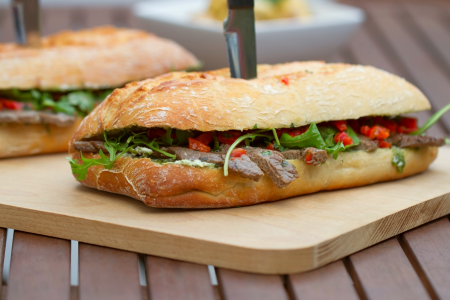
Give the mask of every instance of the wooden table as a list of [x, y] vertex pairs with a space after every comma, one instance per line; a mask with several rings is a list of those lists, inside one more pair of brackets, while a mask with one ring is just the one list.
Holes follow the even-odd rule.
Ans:
[[[324, 267], [307, 273], [275, 276], [251, 274], [199, 265], [84, 244], [79, 244], [79, 286], [70, 286], [71, 256], [71, 241], [63, 240], [20, 232], [14, 234], [11, 264], [8, 285], [0, 286], [0, 300], [7, 299], [109, 299], [302, 299], [450, 299], [450, 220], [445, 217], [390, 239]], [[431, 100], [434, 111], [448, 103], [450, 98], [450, 3], [434, 1], [354, 1], [346, 0], [345, 3], [363, 7], [367, 12], [367, 21], [348, 46], [328, 60], [373, 65], [399, 75], [419, 86]], [[44, 32], [50, 33], [67, 28], [75, 29], [105, 24], [124, 26], [133, 26], [135, 21], [127, 10], [122, 8], [65, 9], [61, 8], [44, 10]], [[0, 10], [0, 42], [13, 41], [12, 24], [8, 10]], [[433, 134], [442, 135], [450, 132], [450, 115], [446, 115], [432, 130]], [[2, 268], [6, 237], [6, 229], [0, 229], [0, 269]], [[210, 275], [216, 273], [219, 285], [212, 285]], [[418, 115], [422, 122], [433, 112], [426, 112]]]

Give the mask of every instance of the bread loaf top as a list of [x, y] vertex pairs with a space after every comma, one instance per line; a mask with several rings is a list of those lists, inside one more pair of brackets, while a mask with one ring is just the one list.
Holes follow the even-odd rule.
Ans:
[[101, 134], [105, 131], [134, 127], [157, 127], [187, 130], [212, 131], [239, 130], [252, 129], [256, 125], [258, 129], [298, 126], [325, 121], [351, 119], [374, 115], [396, 115], [429, 109], [430, 105], [426, 97], [414, 86], [403, 79], [373, 67], [343, 64], [326, 64], [322, 62], [295, 62], [277, 65], [258, 65], [258, 78], [251, 80], [236, 79], [230, 78], [228, 69], [207, 72], [187, 73], [176, 72], [138, 82], [130, 83], [123, 88], [117, 89], [83, 121], [71, 142]]
[[117, 87], [122, 86], [126, 83], [160, 75], [173, 70], [182, 70], [199, 64], [198, 60], [190, 53], [175, 42], [163, 39], [143, 31], [110, 27], [100, 27], [76, 32], [66, 31], [42, 39], [42, 47], [38, 49], [21, 47], [15, 44], [0, 44], [0, 89], [30, 89], [53, 90], [95, 89]]

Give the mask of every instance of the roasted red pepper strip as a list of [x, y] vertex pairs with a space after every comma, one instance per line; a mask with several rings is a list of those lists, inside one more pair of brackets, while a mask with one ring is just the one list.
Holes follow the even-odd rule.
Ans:
[[281, 80], [281, 82], [285, 84], [285, 85], [289, 85], [289, 79], [287, 77], [283, 77]]
[[219, 142], [225, 144], [232, 145], [237, 139], [242, 134], [238, 132], [228, 131], [226, 132], [220, 132], [217, 137]]
[[200, 152], [210, 152], [210, 150], [211, 148], [197, 140], [192, 138], [188, 138], [189, 144], [189, 149], [194, 150], [196, 150]]
[[14, 110], [22, 110], [25, 104], [16, 101], [4, 99], [0, 99], [0, 102], [4, 108]]
[[347, 126], [346, 121], [332, 121], [331, 123], [340, 131], [342, 132], [346, 130], [347, 128]]
[[246, 155], [246, 150], [245, 150], [241, 148], [238, 148], [234, 149], [231, 153], [231, 157], [241, 157], [242, 155]]
[[147, 135], [150, 141], [156, 138], [162, 137], [166, 135], [166, 131], [162, 129], [158, 128], [152, 128], [148, 130]]
[[208, 132], [204, 133], [195, 138], [197, 140], [206, 145], [208, 145], [212, 142], [213, 138], [213, 136], [212, 132]]
[[379, 148], [392, 148], [392, 144], [386, 141], [382, 140], [381, 142], [380, 140], [378, 144]]
[[383, 140], [389, 137], [389, 131], [387, 128], [380, 126], [374, 126], [370, 128], [369, 133], [369, 138], [374, 139]]
[[266, 147], [266, 149], [271, 150], [275, 150], [274, 145], [275, 144], [271, 143]]
[[308, 152], [305, 157], [305, 162], [308, 164], [312, 164], [312, 154], [309, 152]]
[[412, 129], [416, 129], [417, 131], [417, 120], [414, 118], [402, 117], [399, 123], [400, 126], [404, 126], [405, 128]]
[[345, 146], [352, 145], [354, 143], [351, 137], [346, 134], [348, 133], [344, 132], [339, 132], [341, 133], [337, 133], [334, 138], [335, 143], [337, 143], [341, 140], [344, 145]]

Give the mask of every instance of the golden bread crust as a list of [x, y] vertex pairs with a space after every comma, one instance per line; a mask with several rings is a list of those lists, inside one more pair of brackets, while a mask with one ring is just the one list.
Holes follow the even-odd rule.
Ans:
[[199, 64], [198, 60], [190, 53], [176, 43], [139, 30], [121, 29], [110, 27], [101, 27], [76, 32], [66, 31], [43, 39], [41, 49], [24, 48], [13, 44], [0, 44], [0, 89], [9, 89], [13, 88], [22, 89], [59, 90], [82, 89], [93, 89], [117, 87], [129, 82], [155, 76], [166, 73], [172, 70], [182, 70]]
[[[142, 201], [149, 206], [164, 208], [213, 208], [249, 205], [281, 199], [326, 190], [331, 190], [355, 187], [384, 181], [395, 180], [423, 172], [436, 157], [438, 151], [435, 146], [418, 149], [404, 149], [406, 164], [403, 173], [398, 173], [395, 167], [391, 164], [393, 153], [390, 149], [379, 149], [371, 153], [361, 151], [340, 153], [337, 161], [331, 158], [323, 165], [316, 167], [308, 165], [298, 160], [290, 160], [299, 173], [299, 178], [283, 189], [277, 188], [268, 176], [264, 175], [258, 183], [244, 178], [230, 170], [228, 178], [223, 175], [223, 168], [210, 169], [171, 164], [161, 165], [153, 162], [149, 159], [135, 159], [124, 157], [118, 159], [111, 170], [106, 170], [102, 165], [89, 168], [87, 177], [81, 183], [90, 187], [105, 191], [129, 196]], [[86, 158], [99, 158], [98, 154], [86, 154]], [[79, 153], [75, 153], [71, 157], [80, 159]]]
[[[395, 115], [429, 109], [430, 105], [427, 99], [415, 86], [396, 76], [372, 67], [341, 64], [326, 64], [322, 62], [296, 62], [277, 65], [259, 65], [258, 70], [258, 79], [246, 80], [229, 78], [229, 70], [225, 69], [202, 73], [171, 73], [155, 78], [129, 84], [121, 89], [117, 89], [94, 112], [89, 115], [74, 135], [73, 141], [98, 135], [106, 131], [136, 126], [149, 128], [153, 127], [174, 128], [185, 130], [217, 131], [252, 129], [256, 123], [258, 128], [286, 128], [292, 125], [300, 126], [316, 122], [357, 118], [372, 115]], [[288, 86], [281, 81], [285, 77], [289, 80]]]
[[0, 124], [0, 158], [23, 156], [48, 153], [64, 152], [68, 150], [68, 143], [73, 133], [79, 125], [81, 121], [81, 117], [74, 124], [66, 127], [60, 127], [50, 124], [46, 125], [42, 124], [34, 124], [30, 125], [9, 123], [5, 124]]

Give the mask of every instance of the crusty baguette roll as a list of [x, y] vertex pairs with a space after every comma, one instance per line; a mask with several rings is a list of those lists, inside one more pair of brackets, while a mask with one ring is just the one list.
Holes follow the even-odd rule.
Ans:
[[0, 89], [27, 89], [60, 90], [114, 88], [129, 82], [159, 75], [174, 70], [183, 70], [198, 65], [198, 60], [190, 53], [176, 43], [142, 31], [109, 27], [102, 27], [75, 32], [67, 31], [43, 39], [41, 49], [24, 48], [17, 45], [9, 44], [0, 45]]
[[[138, 127], [150, 128], [154, 127], [171, 128], [184, 130], [217, 131], [252, 129], [257, 124], [258, 129], [271, 128], [285, 128], [332, 120], [355, 119], [366, 116], [395, 115], [429, 109], [430, 105], [425, 96], [415, 87], [399, 77], [371, 67], [315, 62], [297, 62], [271, 66], [265, 65], [258, 66], [258, 78], [253, 80], [230, 79], [228, 69], [202, 73], [173, 73], [147, 80], [129, 84], [121, 89], [117, 89], [83, 121], [70, 142], [69, 151], [72, 157], [80, 160], [80, 153], [74, 150], [75, 141], [102, 136], [103, 132]], [[419, 150], [404, 149], [406, 165], [403, 173], [398, 173], [392, 162], [393, 152], [382, 148], [370, 153], [364, 151], [342, 152], [336, 160], [329, 158], [326, 163], [318, 167], [310, 166], [299, 160], [290, 160], [297, 170], [299, 178], [283, 189], [277, 188], [266, 174], [257, 182], [242, 177], [232, 172], [227, 178], [223, 174], [223, 168], [198, 168], [181, 165], [156, 163], [147, 158], [134, 159], [127, 157], [119, 158], [110, 171], [101, 166], [90, 167], [82, 184], [101, 190], [130, 196], [154, 207], [204, 208], [237, 206], [277, 200], [297, 195], [332, 189], [347, 188], [406, 177], [424, 171], [437, 156], [437, 147], [426, 147]], [[85, 158], [99, 158], [98, 154], [85, 153]]]
[[[107, 100], [86, 118], [74, 136], [73, 141], [101, 134], [105, 131], [136, 126], [149, 128], [154, 127], [173, 128], [185, 130], [213, 131], [238, 130], [252, 129], [256, 123], [258, 128], [283, 128], [290, 127], [292, 123], [296, 126], [333, 120], [352, 119], [373, 115], [394, 115], [430, 109], [430, 104], [421, 91], [403, 79], [373, 67], [342, 64], [326, 64], [322, 62], [297, 62], [273, 66], [265, 65], [258, 66], [258, 79], [248, 80], [230, 78], [228, 69], [209, 72], [173, 73], [142, 81], [129, 84], [121, 89], [116, 89]], [[289, 80], [288, 86], [281, 81], [284, 76]]]
[[51, 124], [17, 124], [13, 123], [5, 124], [0, 124], [0, 158], [14, 157], [21, 156], [26, 156], [36, 154], [40, 154], [62, 152], [67, 151], [70, 138], [73, 133], [79, 125], [81, 121], [80, 117], [74, 124], [66, 127], [61, 127]]
[[[149, 206], [163, 208], [217, 208], [249, 205], [276, 200], [319, 191], [356, 187], [384, 181], [399, 179], [422, 172], [427, 169], [429, 165], [437, 156], [437, 147], [427, 147], [419, 150], [411, 149], [404, 149], [406, 167], [402, 173], [398, 173], [391, 163], [393, 152], [389, 149], [380, 149], [370, 153], [363, 151], [340, 153], [338, 160], [330, 159], [320, 167], [310, 166], [299, 160], [288, 160], [296, 167], [300, 177], [283, 189], [279, 189], [268, 176], [264, 176], [257, 182], [244, 178], [232, 172], [226, 178], [223, 174], [223, 168], [196, 168], [182, 165], [153, 163], [149, 158], [135, 159], [125, 157], [119, 158], [111, 170], [104, 169], [102, 165], [89, 168], [87, 177], [82, 181], [84, 185], [101, 190], [129, 196], [142, 201]], [[94, 155], [82, 154], [87, 158], [101, 158], [98, 154]], [[72, 157], [80, 159], [79, 153], [75, 153]]]

